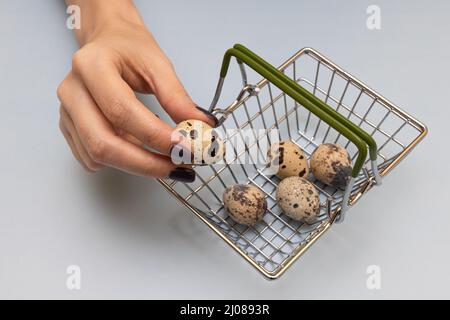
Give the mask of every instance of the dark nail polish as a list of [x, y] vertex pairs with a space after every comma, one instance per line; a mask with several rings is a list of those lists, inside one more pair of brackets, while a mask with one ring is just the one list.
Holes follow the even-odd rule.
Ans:
[[196, 175], [194, 170], [188, 168], [178, 167], [170, 173], [169, 178], [175, 180], [183, 182], [191, 182], [195, 181]]
[[171, 147], [169, 151], [169, 155], [171, 159], [174, 164], [192, 164], [194, 160], [194, 155], [190, 150], [185, 148], [182, 144], [176, 144]]
[[214, 127], [216, 127], [218, 125], [219, 121], [216, 116], [207, 110], [204, 109], [198, 106], [196, 106], [197, 109], [202, 112], [206, 115], [212, 120], [214, 121]]

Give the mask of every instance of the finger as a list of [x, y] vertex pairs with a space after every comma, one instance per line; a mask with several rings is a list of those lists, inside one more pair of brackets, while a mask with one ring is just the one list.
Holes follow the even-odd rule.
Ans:
[[136, 145], [136, 146], [143, 147], [146, 145], [141, 141], [129, 133], [120, 128], [115, 128], [115, 133], [116, 131], [117, 135], [130, 142]]
[[[76, 96], [72, 95], [62, 95], [64, 105], [73, 122], [81, 141], [92, 159], [99, 163], [117, 168], [124, 171], [137, 175], [164, 178], [168, 177], [174, 179], [187, 182], [191, 182], [195, 180], [195, 172], [191, 169], [178, 167], [173, 164], [168, 157], [156, 154], [137, 146], [119, 136], [100, 110], [95, 103], [95, 102], [79, 79], [71, 75], [65, 79], [65, 84], [71, 88], [70, 92], [76, 92]], [[82, 107], [82, 113], [78, 108]]]
[[124, 171], [137, 175], [149, 177], [164, 178], [170, 178], [191, 183], [195, 178], [195, 172], [189, 168], [180, 166], [178, 167], [171, 162], [169, 157], [160, 154], [156, 154], [137, 146], [129, 141], [122, 139], [112, 138], [105, 148], [103, 153], [100, 153], [97, 158], [98, 161], [104, 161], [104, 163]]
[[91, 171], [93, 170], [89, 169], [82, 159], [76, 147], [70, 134], [65, 126], [63, 121], [61, 120], [60, 119], [59, 127], [70, 148], [73, 155], [76, 159], [86, 171]]
[[[212, 127], [216, 127], [218, 123], [218, 119], [211, 113], [195, 104], [188, 94], [178, 78], [173, 67], [169, 63], [163, 62], [156, 67], [156, 75], [152, 81], [154, 88], [154, 93], [161, 105], [176, 123], [189, 119], [196, 119], [209, 123]], [[151, 75], [147, 75], [146, 79], [152, 76]]]
[[168, 154], [172, 145], [171, 138], [173, 128], [163, 121], [158, 118], [139, 101], [132, 90], [128, 85], [121, 77], [114, 65], [106, 63], [99, 63], [96, 69], [88, 68], [83, 64], [79, 63], [76, 69], [96, 103], [102, 111], [105, 116], [115, 127], [123, 129], [128, 132], [147, 145], [164, 154]]
[[91, 171], [95, 172], [100, 170], [104, 168], [104, 165], [98, 163], [92, 159], [87, 151], [83, 145], [79, 137], [75, 127], [72, 120], [68, 114], [62, 105], [60, 108], [60, 116], [65, 128], [66, 128], [72, 139], [74, 145], [78, 152], [79, 156], [86, 167]]

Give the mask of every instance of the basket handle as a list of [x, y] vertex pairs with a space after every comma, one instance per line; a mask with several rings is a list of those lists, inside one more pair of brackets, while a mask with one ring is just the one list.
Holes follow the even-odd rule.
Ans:
[[[302, 95], [295, 87], [295, 89], [282, 80], [278, 73], [282, 74], [281, 72], [275, 73], [268, 69], [257, 61], [245, 53], [235, 48], [232, 48], [227, 50], [224, 56], [220, 73], [221, 79], [224, 79], [227, 73], [231, 58], [234, 56], [237, 60], [246, 64], [272, 83], [295, 100], [339, 132], [356, 145], [359, 151], [359, 153], [352, 171], [352, 177], [356, 178], [361, 170], [367, 157], [367, 147], [365, 142], [361, 138], [345, 125], [341, 121], [340, 119], [332, 113], [340, 114], [332, 109], [333, 112], [327, 112], [313, 103]], [[348, 123], [349, 119], [344, 118]], [[327, 107], [331, 109], [328, 105]]]
[[296, 82], [259, 56], [244, 46], [240, 44], [235, 44], [233, 48], [238, 50], [244, 53], [272, 72], [278, 75], [284, 82], [300, 92], [300, 94], [304, 96], [309, 100], [343, 123], [347, 127], [351, 130], [366, 142], [369, 147], [370, 159], [374, 161], [377, 159], [377, 145], [375, 141], [372, 136], [348, 119], [321, 100], [317, 98], [314, 94], [305, 89]]

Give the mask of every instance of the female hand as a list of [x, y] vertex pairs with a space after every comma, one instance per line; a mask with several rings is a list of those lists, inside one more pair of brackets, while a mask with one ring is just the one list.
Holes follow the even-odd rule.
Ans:
[[[60, 114], [60, 128], [76, 158], [88, 171], [97, 171], [108, 165], [136, 175], [175, 179], [190, 182], [195, 179], [195, 173], [191, 168], [174, 166], [169, 156], [172, 146], [177, 142], [172, 138], [173, 128], [161, 120], [141, 103], [135, 96], [134, 91], [154, 94], [161, 105], [175, 122], [187, 119], [200, 119], [215, 127], [217, 119], [205, 110], [196, 107], [178, 79], [172, 65], [143, 23], [131, 1], [126, 0], [116, 1], [80, 0], [66, 2], [79, 5], [81, 10], [81, 29], [75, 32], [81, 48], [73, 55], [72, 69], [56, 90], [61, 103]], [[155, 152], [147, 151], [144, 146], [151, 147]]]

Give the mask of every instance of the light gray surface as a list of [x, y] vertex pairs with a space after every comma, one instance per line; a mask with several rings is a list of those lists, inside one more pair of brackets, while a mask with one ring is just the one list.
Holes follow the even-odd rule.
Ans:
[[[447, 104], [450, 47], [448, 43], [450, 2], [440, 1], [245, 1], [136, 1], [142, 16], [174, 63], [185, 86], [199, 104], [206, 105], [212, 97], [222, 56], [225, 50], [240, 41], [277, 65], [304, 45], [314, 47], [424, 122], [431, 129], [428, 137], [385, 181], [383, 187], [375, 189], [351, 210], [346, 223], [335, 227], [307, 252], [281, 279], [274, 282], [266, 281], [211, 231], [176, 202], [154, 181], [109, 170], [93, 175], [85, 173], [74, 160], [57, 128], [58, 106], [55, 89], [68, 70], [76, 44], [70, 31], [65, 28], [66, 17], [62, 1], [0, 1], [0, 93], [1, 101], [0, 134], [1, 151], [0, 164], [0, 298], [368, 298], [448, 298], [450, 259], [448, 254], [450, 215], [446, 202], [449, 196], [448, 131], [449, 108]], [[382, 15], [382, 30], [372, 32], [366, 28], [366, 9], [369, 4], [379, 4]], [[82, 290], [73, 292], [66, 288], [66, 268], [74, 263], [82, 269]], [[366, 267], [373, 264], [381, 266], [382, 290], [366, 289]], [[147, 97], [143, 100], [150, 106], [155, 100]]]

